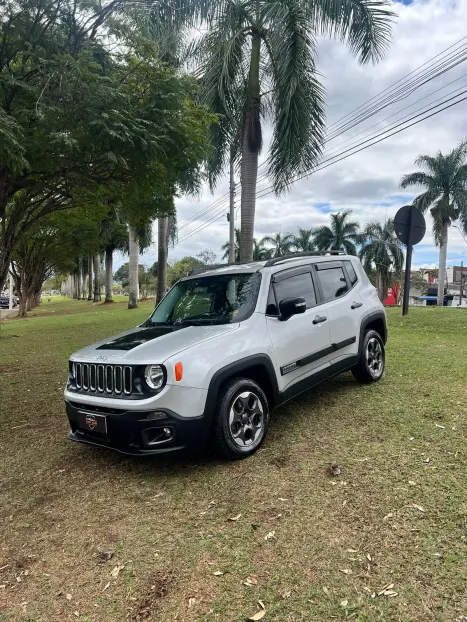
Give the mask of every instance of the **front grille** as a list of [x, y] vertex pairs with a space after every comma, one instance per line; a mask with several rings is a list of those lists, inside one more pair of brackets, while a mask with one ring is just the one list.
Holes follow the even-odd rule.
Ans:
[[131, 395], [133, 391], [133, 370], [131, 366], [97, 364], [87, 363], [72, 363], [72, 373], [76, 390], [82, 392], [92, 392], [104, 394], [121, 395]]

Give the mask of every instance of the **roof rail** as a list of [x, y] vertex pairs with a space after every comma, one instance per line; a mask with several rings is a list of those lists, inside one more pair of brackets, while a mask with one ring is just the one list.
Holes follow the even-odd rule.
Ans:
[[198, 274], [225, 267], [236, 266], [246, 264], [254, 263], [256, 261], [254, 260], [250, 261], [241, 261], [232, 263], [216, 264], [209, 265], [194, 269], [190, 272], [188, 276], [192, 276]]
[[327, 251], [299, 252], [279, 257], [276, 257], [267, 261], [264, 267], [270, 267], [275, 265], [283, 261], [291, 260], [296, 259], [302, 257], [311, 257], [331, 255], [346, 255], [346, 252], [342, 250], [329, 250]]

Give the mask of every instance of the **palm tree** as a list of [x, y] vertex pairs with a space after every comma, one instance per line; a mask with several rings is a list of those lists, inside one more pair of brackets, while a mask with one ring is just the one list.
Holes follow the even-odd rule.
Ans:
[[[234, 252], [235, 262], [240, 261], [240, 229], [235, 228], [235, 254]], [[229, 258], [230, 247], [230, 243], [229, 241], [221, 246], [221, 251], [225, 251], [221, 259], [225, 260]]]
[[294, 245], [295, 249], [299, 252], [311, 252], [315, 250], [314, 237], [314, 229], [303, 229], [299, 227], [298, 230], [298, 234], [294, 235]]
[[264, 246], [264, 239], [259, 241], [255, 237], [253, 240], [253, 260], [258, 261], [263, 261], [269, 259], [271, 256], [271, 249], [266, 249]]
[[448, 229], [453, 220], [460, 219], [461, 228], [467, 233], [467, 140], [463, 142], [445, 156], [440, 150], [435, 156], [420, 155], [414, 163], [424, 169], [404, 176], [400, 184], [404, 188], [411, 186], [424, 186], [426, 190], [414, 199], [413, 204], [423, 212], [429, 209], [433, 219], [433, 232], [436, 244], [440, 246], [439, 261], [438, 298], [437, 305], [443, 305], [448, 239]]
[[[193, 0], [182, 6], [184, 13], [178, 17], [193, 26], [193, 20], [206, 23], [209, 28], [195, 46], [195, 57], [200, 63], [199, 69], [201, 98], [210, 109], [222, 114], [221, 121], [212, 128], [213, 151], [219, 156], [211, 171], [212, 181], [223, 172], [232, 147], [239, 154], [241, 179], [241, 226], [240, 255], [242, 260], [252, 260], [258, 159], [262, 146], [262, 125], [267, 118], [272, 122], [273, 134], [266, 170], [276, 192], [285, 190], [297, 174], [308, 172], [315, 166], [321, 151], [324, 135], [324, 89], [318, 79], [316, 67], [316, 37], [324, 32], [347, 42], [351, 51], [363, 63], [380, 60], [390, 40], [392, 14], [384, 1], [354, 0], [256, 0], [250, 3], [239, 0]], [[178, 5], [177, 0], [168, 0], [167, 6]]]
[[129, 241], [128, 245], [129, 251], [129, 290], [128, 309], [134, 309], [138, 307], [139, 293], [138, 268], [139, 264], [139, 255], [140, 249], [136, 230], [134, 226], [130, 225], [128, 227], [128, 235]]
[[113, 255], [114, 251], [119, 250], [123, 252], [128, 252], [129, 240], [126, 224], [122, 221], [117, 208], [113, 207], [105, 218], [101, 221], [99, 234], [104, 250], [104, 265], [105, 273], [104, 277], [105, 285], [105, 302], [109, 303], [113, 302], [113, 293], [112, 289], [113, 279]]
[[263, 245], [266, 244], [271, 244], [272, 248], [268, 249], [271, 257], [280, 257], [291, 253], [291, 250], [294, 244], [294, 238], [293, 234], [287, 234], [283, 235], [279, 233], [271, 236], [266, 236], [259, 242]]
[[348, 254], [357, 255], [355, 244], [359, 242], [359, 226], [358, 222], [348, 220], [353, 211], [346, 209], [345, 211], [330, 215], [331, 219], [330, 227], [326, 226], [321, 226], [316, 229], [314, 235], [314, 242], [319, 251], [336, 250], [345, 250]]
[[361, 248], [358, 255], [366, 272], [371, 271], [374, 267], [376, 271], [378, 294], [382, 302], [386, 297], [391, 278], [391, 273], [401, 275], [403, 264], [403, 258], [402, 245], [394, 233], [394, 221], [390, 219], [383, 223], [374, 221], [369, 223], [363, 231], [360, 237]]

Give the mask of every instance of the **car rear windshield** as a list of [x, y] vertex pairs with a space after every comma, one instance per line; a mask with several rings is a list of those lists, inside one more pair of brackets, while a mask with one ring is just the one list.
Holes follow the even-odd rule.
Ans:
[[255, 309], [261, 277], [260, 273], [242, 273], [238, 274], [218, 274], [180, 281], [172, 288], [158, 306], [148, 321], [147, 325], [195, 325], [224, 324], [243, 321], [248, 318]]

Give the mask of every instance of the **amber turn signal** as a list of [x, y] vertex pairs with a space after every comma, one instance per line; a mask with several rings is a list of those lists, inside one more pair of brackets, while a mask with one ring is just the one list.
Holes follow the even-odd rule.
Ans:
[[176, 381], [180, 381], [182, 379], [183, 373], [183, 364], [180, 362], [179, 362], [175, 364], [175, 377]]

